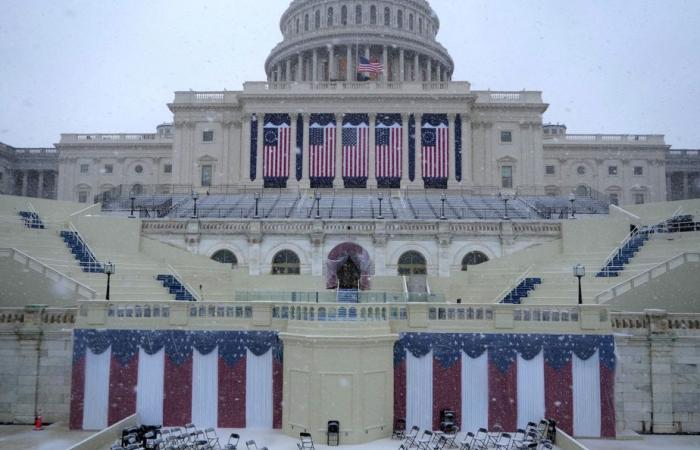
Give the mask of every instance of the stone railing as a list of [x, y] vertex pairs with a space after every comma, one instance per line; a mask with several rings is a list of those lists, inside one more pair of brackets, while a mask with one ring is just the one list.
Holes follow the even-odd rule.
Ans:
[[0, 308], [0, 328], [13, 327], [53, 327], [60, 328], [67, 327], [71, 329], [76, 320], [76, 316], [77, 308], [48, 308], [43, 305], [31, 305], [23, 307]]
[[692, 252], [685, 252], [668, 259], [629, 279], [615, 285], [599, 293], [595, 298], [596, 303], [600, 304], [608, 302], [616, 297], [642, 285], [684, 264], [691, 262], [700, 262], [700, 253]]
[[611, 331], [607, 308], [598, 305], [564, 306], [553, 305], [524, 307], [520, 305], [488, 304], [438, 305], [429, 303], [299, 303], [270, 301], [248, 302], [196, 302], [156, 301], [128, 302], [82, 301], [76, 326], [84, 328], [149, 329], [166, 329], [176, 327], [186, 327], [196, 329], [272, 329], [285, 330], [289, 322], [315, 322], [342, 323], [386, 322], [395, 331], [436, 329], [442, 331], [524, 332], [603, 333]]
[[473, 91], [473, 93], [477, 95], [477, 104], [481, 103], [490, 104], [534, 103], [542, 103], [542, 97], [541, 92], [537, 91]]
[[637, 335], [641, 334], [645, 335], [669, 333], [682, 334], [691, 334], [700, 336], [700, 313], [668, 313], [667, 311], [659, 309], [647, 309], [642, 312], [614, 312], [610, 313], [611, 319], [611, 325], [613, 330]]
[[56, 148], [15, 148], [14, 154], [20, 156], [41, 157], [58, 157], [58, 152]]
[[160, 136], [155, 133], [127, 134], [126, 133], [106, 134], [72, 134], [61, 134], [61, 144], [66, 143], [119, 142], [155, 142], [163, 140], [170, 141], [172, 140], [172, 136]]
[[315, 82], [244, 82], [244, 94], [268, 94], [272, 93], [283, 94], [309, 94], [321, 92], [328, 93], [340, 93], [344, 95], [351, 93], [362, 94], [368, 92], [375, 94], [381, 93], [402, 94], [438, 93], [453, 94], [462, 94], [466, 95], [470, 93], [470, 84], [466, 82], [439, 81], [423, 82], [402, 82], [398, 81], [386, 82], [369, 81], [365, 82], [351, 81], [319, 81]]
[[225, 104], [234, 105], [238, 104], [238, 98], [239, 92], [233, 91], [179, 91], [175, 93], [174, 104]]
[[546, 141], [553, 140], [559, 142], [586, 143], [621, 144], [632, 144], [655, 145], [665, 145], [664, 135], [629, 135], [625, 134], [621, 135], [611, 134], [566, 134], [562, 136], [550, 135], [545, 135], [542, 136]]

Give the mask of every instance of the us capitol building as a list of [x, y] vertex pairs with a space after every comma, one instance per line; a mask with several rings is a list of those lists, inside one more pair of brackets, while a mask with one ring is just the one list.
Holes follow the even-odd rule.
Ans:
[[[566, 125], [543, 124], [542, 117], [548, 106], [539, 91], [473, 91], [467, 81], [453, 81], [454, 63], [447, 50], [436, 39], [441, 23], [427, 1], [293, 1], [279, 21], [283, 40], [272, 50], [265, 63], [266, 81], [244, 83], [242, 91], [177, 92], [169, 105], [174, 121], [157, 126], [156, 133], [62, 134], [56, 148], [28, 149], [0, 146], [0, 191], [5, 193], [88, 202], [117, 187], [139, 194], [147, 186], [166, 192], [172, 184], [204, 189], [214, 186], [285, 188], [298, 190], [328, 188], [457, 189], [467, 193], [492, 195], [503, 190], [540, 195], [595, 195], [615, 204], [632, 204], [695, 197], [700, 194], [697, 151], [670, 151], [662, 135], [584, 135], [567, 133]], [[358, 73], [363, 60], [382, 67], [379, 73]]]

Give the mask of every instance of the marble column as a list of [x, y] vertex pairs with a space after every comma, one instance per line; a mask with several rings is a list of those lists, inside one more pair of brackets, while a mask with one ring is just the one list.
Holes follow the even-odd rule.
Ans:
[[422, 81], [420, 74], [419, 55], [418, 53], [414, 53], [414, 67], [413, 80], [411, 81], [417, 82]]
[[264, 165], [263, 156], [264, 132], [264, 113], [257, 113], [257, 133], [256, 162], [256, 178], [253, 184], [257, 187], [261, 187], [264, 185], [263, 174], [263, 169]]
[[455, 150], [456, 146], [455, 137], [455, 125], [456, 113], [449, 113], [448, 116], [448, 188], [453, 188], [457, 187], [456, 176], [456, 163]]
[[461, 157], [462, 185], [472, 185], [472, 178], [470, 172], [469, 162], [471, 158], [472, 149], [471, 124], [468, 114], [461, 113], [461, 138], [462, 148]]
[[388, 54], [388, 50], [386, 46], [383, 46], [382, 51], [382, 57], [383, 65], [384, 69], [382, 75], [382, 81], [386, 81], [385, 82], [389, 80], [389, 73]]
[[296, 154], [297, 118], [297, 114], [293, 112], [290, 116], [290, 141], [289, 164], [289, 176], [287, 182], [287, 187], [298, 187], [299, 183], [296, 177]]
[[422, 152], [421, 148], [422, 144], [421, 142], [422, 138], [422, 121], [423, 113], [416, 113], [415, 118], [415, 176], [413, 184], [423, 189], [424, 185], [422, 169]]
[[29, 171], [25, 170], [23, 171], [22, 172], [22, 184], [21, 193], [22, 197], [27, 195], [28, 181]]
[[300, 52], [297, 56], [296, 78], [295, 81], [300, 82], [302, 81], [302, 77], [303, 63], [302, 55]]
[[244, 112], [241, 117], [240, 150], [241, 148], [240, 155], [239, 178], [244, 185], [250, 183], [250, 141], [251, 119], [251, 114]]
[[369, 113], [369, 140], [368, 163], [368, 173], [367, 188], [372, 189], [377, 188], [376, 165], [376, 119], [377, 113]]
[[331, 44], [328, 50], [328, 77], [327, 81], [330, 81], [337, 78], [335, 66], [335, 47]]
[[406, 81], [405, 78], [405, 59], [404, 50], [400, 48], [399, 53], [399, 81], [403, 82]]
[[400, 186], [402, 189], [407, 187], [410, 183], [409, 174], [409, 119], [410, 115], [407, 113], [401, 113], [402, 129], [402, 151], [401, 149], [402, 160], [401, 177]]
[[288, 82], [292, 81], [291, 78], [291, 59], [287, 58], [285, 62], [285, 74], [284, 81]]
[[426, 81], [429, 82], [433, 81], [432, 78], [432, 62], [431, 58], [428, 57], [427, 62], [427, 66], [426, 70], [427, 72]]
[[43, 198], [44, 171], [39, 169], [38, 174], [37, 196], [39, 198]]
[[309, 137], [310, 113], [303, 113], [303, 128], [302, 151], [302, 178], [300, 181], [300, 188], [305, 189], [310, 188], [310, 184], [309, 169], [310, 165], [309, 156]]
[[336, 113], [335, 116], [336, 127], [335, 142], [335, 176], [333, 182], [333, 188], [342, 188], [344, 185], [342, 175], [343, 164], [342, 151], [342, 139], [343, 113]]
[[347, 44], [346, 49], [346, 81], [348, 82], [353, 81], [352, 78], [352, 46]]
[[313, 49], [312, 58], [312, 71], [310, 79], [310, 81], [315, 82], [313, 81], [318, 81], [318, 51], [317, 49]]

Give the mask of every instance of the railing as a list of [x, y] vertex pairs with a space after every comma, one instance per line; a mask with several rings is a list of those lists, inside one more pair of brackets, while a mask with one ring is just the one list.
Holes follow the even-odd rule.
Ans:
[[614, 312], [610, 313], [611, 319], [611, 325], [614, 330], [623, 330], [627, 333], [637, 335], [641, 334], [643, 335], [667, 333], [686, 334], [691, 334], [700, 336], [700, 313], [668, 313], [667, 311], [659, 309], [647, 309], [642, 312]]
[[[271, 302], [310, 303], [337, 303], [337, 291], [237, 291], [235, 291], [235, 302]], [[443, 294], [416, 293], [400, 292], [365, 291], [359, 291], [357, 297], [359, 303], [393, 303], [416, 302], [444, 302], [445, 298]]]
[[510, 283], [498, 294], [494, 300], [494, 303], [499, 303], [512, 291], [530, 274], [533, 266], [531, 264], [524, 272], [519, 275], [514, 282]]
[[[326, 91], [341, 92], [346, 95], [350, 92], [362, 93], [367, 91], [378, 92], [404, 93], [441, 92], [452, 94], [470, 94], [470, 84], [466, 82], [440, 81], [424, 82], [407, 82], [393, 81], [389, 82], [377, 81], [330, 81], [308, 82], [281, 82], [244, 82], [244, 94], [263, 94], [278, 91], [282, 93], [309, 93], [319, 91]], [[176, 104], [185, 99], [187, 92], [176, 92]]]
[[189, 327], [209, 329], [270, 329], [285, 330], [288, 325], [294, 322], [310, 322], [375, 323], [386, 323], [394, 331], [433, 329], [458, 332], [467, 331], [502, 332], [507, 329], [513, 332], [529, 332], [542, 331], [546, 322], [548, 330], [555, 332], [593, 333], [610, 332], [610, 321], [607, 308], [597, 305], [548, 305], [536, 306], [485, 304], [378, 303], [362, 303], [356, 304], [331, 302], [307, 303], [270, 301], [264, 302], [197, 302], [151, 301], [132, 302], [122, 301], [84, 301], [80, 303], [77, 326], [82, 328], [167, 329], [175, 327]]
[[545, 140], [559, 140], [563, 138], [565, 142], [598, 143], [627, 144], [663, 145], [665, 145], [664, 135], [643, 135], [611, 134], [566, 134], [562, 136], [552, 135], [544, 135]]
[[595, 298], [596, 303], [601, 304], [609, 301], [620, 295], [640, 286], [663, 274], [668, 272], [684, 264], [691, 262], [700, 262], [700, 253], [692, 252], [685, 252], [666, 260], [643, 272], [629, 279], [615, 285], [597, 294]]
[[60, 280], [65, 287], [73, 292], [78, 296], [89, 299], [97, 298], [97, 294], [95, 290], [42, 262], [15, 248], [2, 248], [0, 251], [0, 257], [10, 257], [15, 261], [53, 281], [57, 282]]
[[184, 288], [188, 290], [191, 295], [197, 300], [201, 300], [200, 292], [197, 291], [187, 282], [184, 279], [174, 267], [170, 264], [167, 265], [171, 273], [175, 278]]
[[13, 326], [13, 327], [22, 326], [51, 326], [59, 328], [71, 327], [76, 321], [77, 308], [50, 308], [45, 305], [33, 305], [24, 307], [4, 307], [0, 308], [0, 327]]
[[152, 141], [165, 140], [172, 141], [172, 136], [159, 135], [156, 133], [143, 133], [137, 134], [125, 133], [103, 134], [99, 133], [95, 134], [81, 134], [65, 133], [61, 135], [60, 143], [71, 143], [78, 142], [82, 143], [89, 142], [125, 142], [144, 141], [148, 142]]
[[473, 91], [473, 93], [477, 94], [477, 103], [485, 103], [490, 104], [495, 103], [499, 104], [518, 103], [542, 103], [542, 97], [541, 92], [537, 91]]

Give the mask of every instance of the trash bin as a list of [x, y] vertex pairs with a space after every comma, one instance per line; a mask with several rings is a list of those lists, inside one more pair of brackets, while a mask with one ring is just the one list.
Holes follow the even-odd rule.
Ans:
[[335, 420], [329, 420], [327, 427], [327, 445], [332, 446], [339, 446], [339, 421]]
[[454, 427], [456, 424], [456, 413], [452, 410], [444, 409], [446, 410], [441, 410], [440, 417], [440, 430], [444, 432], [449, 432], [454, 429]]

